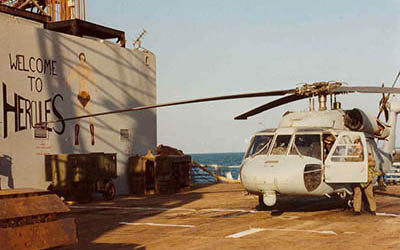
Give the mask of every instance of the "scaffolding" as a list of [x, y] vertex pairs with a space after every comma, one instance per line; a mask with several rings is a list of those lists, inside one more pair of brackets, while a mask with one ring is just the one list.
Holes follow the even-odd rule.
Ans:
[[50, 16], [52, 22], [62, 21], [74, 19], [86, 20], [85, 5], [85, 0], [0, 0], [0, 3], [11, 7], [35, 13]]

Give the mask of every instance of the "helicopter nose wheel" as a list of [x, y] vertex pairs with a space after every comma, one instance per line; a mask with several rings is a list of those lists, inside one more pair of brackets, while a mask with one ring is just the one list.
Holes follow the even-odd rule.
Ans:
[[268, 191], [259, 196], [259, 206], [261, 210], [268, 209], [266, 208], [271, 207], [275, 205], [277, 199], [275, 191]]

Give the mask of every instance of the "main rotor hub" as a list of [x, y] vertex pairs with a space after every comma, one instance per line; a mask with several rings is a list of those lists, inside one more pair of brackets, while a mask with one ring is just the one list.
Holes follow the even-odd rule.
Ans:
[[305, 84], [300, 87], [296, 88], [296, 92], [295, 90], [296, 95], [309, 96], [318, 96], [331, 94], [334, 89], [341, 86], [343, 84], [340, 82], [315, 82], [311, 84]]
[[[318, 96], [318, 100], [319, 106], [318, 110], [323, 111], [327, 110], [327, 98], [326, 96], [333, 93], [333, 90], [342, 85], [342, 83], [338, 82], [315, 82], [311, 84], [305, 84], [300, 87], [296, 88], [295, 94], [299, 96], [303, 96], [310, 97]], [[312, 100], [312, 108], [310, 105], [310, 110], [314, 110], [314, 103]]]

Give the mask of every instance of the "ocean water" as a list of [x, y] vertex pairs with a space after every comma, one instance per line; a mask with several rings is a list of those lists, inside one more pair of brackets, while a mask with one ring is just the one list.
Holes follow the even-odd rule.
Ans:
[[[226, 176], [230, 174], [234, 179], [237, 179], [239, 175], [239, 167], [244, 155], [243, 151], [238, 153], [217, 153], [195, 154], [190, 154], [193, 160], [204, 166], [209, 170], [217, 174], [217, 175]], [[216, 179], [210, 176], [210, 175], [198, 168], [192, 168], [192, 177], [193, 183], [215, 183]]]

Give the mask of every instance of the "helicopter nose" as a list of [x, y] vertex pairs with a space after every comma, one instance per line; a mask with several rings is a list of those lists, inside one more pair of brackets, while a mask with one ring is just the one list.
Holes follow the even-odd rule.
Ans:
[[243, 186], [247, 191], [251, 193], [260, 194], [267, 190], [276, 190], [275, 181], [275, 177], [274, 170], [270, 169], [266, 171], [263, 161], [260, 161], [253, 159], [242, 164], [240, 174], [241, 182]]

